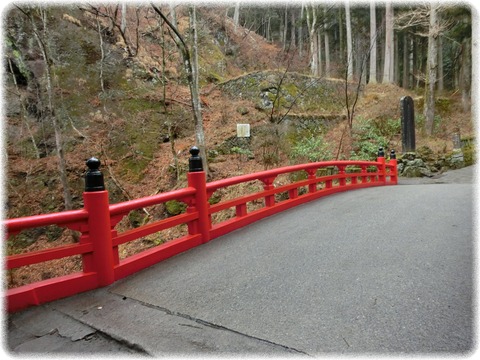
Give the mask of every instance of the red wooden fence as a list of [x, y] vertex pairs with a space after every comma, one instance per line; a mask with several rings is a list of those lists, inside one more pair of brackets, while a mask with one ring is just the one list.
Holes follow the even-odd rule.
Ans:
[[[90, 183], [83, 195], [84, 209], [12, 219], [4, 221], [8, 237], [26, 229], [54, 225], [78, 231], [82, 234], [78, 243], [23, 254], [7, 256], [6, 263], [7, 270], [61, 258], [81, 255], [83, 271], [21, 286], [6, 291], [7, 309], [12, 312], [107, 285], [163, 260], [268, 216], [312, 200], [342, 191], [367, 187], [397, 184], [397, 163], [393, 155], [387, 163], [381, 153], [376, 162], [364, 161], [327, 161], [284, 167], [207, 183], [205, 173], [201, 168], [201, 162], [196, 148], [192, 148], [187, 188], [116, 204], [108, 204], [108, 193], [103, 186], [103, 177], [98, 169], [99, 162], [91, 166], [86, 178]], [[114, 228], [120, 220], [134, 210], [164, 203], [171, 200], [176, 200], [187, 204], [186, 212], [139, 227], [119, 234]], [[118, 247], [122, 244], [181, 224], [188, 225], [188, 234], [181, 237], [120, 260]], [[211, 205], [208, 200], [217, 190], [254, 181], [262, 183], [262, 190]], [[235, 208], [235, 216], [216, 224], [212, 223], [212, 214], [231, 208]], [[274, 184], [279, 175], [303, 173], [302, 179], [283, 185]], [[248, 211], [247, 203], [263, 204], [260, 208]], [[281, 200], [279, 194], [289, 194]]]

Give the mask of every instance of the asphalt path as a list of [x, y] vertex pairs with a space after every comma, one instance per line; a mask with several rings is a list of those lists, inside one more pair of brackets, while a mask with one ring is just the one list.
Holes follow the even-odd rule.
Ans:
[[[108, 287], [24, 311], [9, 317], [6, 347], [12, 354], [70, 352], [62, 345], [54, 345], [58, 339], [78, 344], [71, 352], [104, 352], [157, 355], [248, 354], [284, 355], [361, 354], [387, 355], [394, 354], [471, 354], [474, 350], [474, 190], [472, 178], [474, 166], [441, 175], [433, 179], [400, 179], [403, 185], [363, 189], [333, 195], [275, 215], [167, 260]], [[112, 347], [104, 344], [109, 339]]]

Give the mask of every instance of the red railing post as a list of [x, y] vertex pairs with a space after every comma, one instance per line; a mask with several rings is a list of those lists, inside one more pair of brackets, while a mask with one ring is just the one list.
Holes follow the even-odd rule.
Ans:
[[346, 179], [344, 175], [345, 175], [345, 166], [341, 165], [342, 166], [338, 165], [337, 166], [339, 173], [339, 186], [341, 187], [346, 186]]
[[[311, 170], [306, 170], [308, 175], [308, 179], [311, 180], [312, 180], [316, 179], [316, 175], [317, 169], [309, 169]], [[317, 183], [311, 183], [313, 184], [309, 184], [308, 189], [309, 189], [309, 193], [313, 193], [317, 191]]]
[[366, 165], [362, 165], [361, 168], [361, 182], [363, 183], [367, 183], [368, 181], [367, 167]]
[[398, 181], [398, 172], [396, 155], [395, 150], [392, 149], [390, 155], [389, 165], [391, 166], [390, 173], [390, 181], [393, 185], [397, 185]]
[[88, 237], [93, 246], [93, 255], [92, 260], [93, 270], [97, 272], [98, 286], [105, 286], [114, 282], [114, 259], [112, 245], [111, 225], [108, 195], [108, 191], [106, 191], [104, 186], [103, 175], [98, 169], [100, 165], [100, 161], [96, 158], [92, 158], [87, 161], [88, 170], [85, 177], [85, 191], [83, 195], [84, 202], [84, 206], [88, 213]]
[[[275, 177], [270, 177], [268, 178], [260, 179], [264, 184], [264, 191], [266, 191], [273, 190], [275, 187], [274, 183]], [[273, 207], [275, 204], [275, 195], [267, 195], [264, 197], [265, 201], [265, 206], [268, 207]]]
[[385, 185], [386, 183], [386, 175], [385, 156], [384, 151], [382, 147], [380, 147], [378, 153], [377, 162], [381, 163], [381, 164], [378, 169], [380, 174], [379, 177], [379, 181], [384, 183]]
[[193, 205], [198, 212], [198, 223], [196, 229], [202, 236], [202, 243], [207, 243], [210, 239], [210, 233], [211, 223], [209, 213], [209, 209], [208, 196], [206, 186], [206, 174], [203, 168], [202, 158], [198, 155], [200, 150], [195, 146], [190, 149], [190, 154], [192, 155], [189, 160], [189, 172], [187, 176], [188, 180], [188, 185], [196, 189], [194, 203]]

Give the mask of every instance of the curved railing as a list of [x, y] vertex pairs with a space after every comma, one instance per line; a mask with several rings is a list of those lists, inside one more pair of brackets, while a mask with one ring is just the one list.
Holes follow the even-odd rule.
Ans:
[[[55, 225], [77, 231], [81, 234], [77, 243], [6, 257], [6, 270], [73, 256], [82, 256], [82, 271], [13, 288], [6, 291], [7, 309], [11, 312], [107, 285], [156, 263], [263, 218], [315, 199], [338, 192], [367, 187], [397, 184], [397, 165], [394, 156], [387, 163], [382, 155], [375, 161], [327, 161], [284, 167], [207, 183], [196, 148], [192, 148], [187, 188], [116, 204], [108, 204], [108, 192], [104, 189], [103, 177], [98, 169], [99, 161], [90, 162], [86, 177], [86, 190], [83, 195], [84, 209], [5, 220], [7, 236], [16, 235], [23, 230], [51, 225]], [[132, 211], [165, 203], [174, 200], [187, 204], [186, 211], [178, 215], [157, 221], [120, 233], [114, 227]], [[187, 225], [188, 233], [175, 239], [121, 259], [118, 246], [183, 224]], [[233, 198], [221, 201], [212, 201], [216, 192], [235, 186], [247, 186], [251, 191]], [[219, 218], [217, 222], [211, 220], [217, 215], [228, 210], [234, 215]]]

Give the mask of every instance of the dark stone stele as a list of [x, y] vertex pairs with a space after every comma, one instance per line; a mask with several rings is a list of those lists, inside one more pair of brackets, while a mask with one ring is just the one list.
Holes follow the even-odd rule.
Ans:
[[405, 96], [400, 99], [401, 115], [402, 139], [402, 153], [415, 152], [415, 127], [414, 104], [413, 99], [409, 96]]

